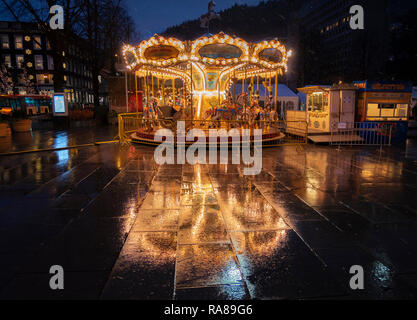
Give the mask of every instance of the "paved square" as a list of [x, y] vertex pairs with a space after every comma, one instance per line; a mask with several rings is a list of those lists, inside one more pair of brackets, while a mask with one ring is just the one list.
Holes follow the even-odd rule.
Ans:
[[[417, 258], [417, 144], [411, 139], [404, 149], [343, 148], [339, 150], [326, 146], [284, 147], [263, 149], [263, 170], [257, 177], [244, 176], [240, 165], [158, 165], [153, 161], [153, 147], [111, 144], [75, 149], [0, 157], [0, 298], [162, 299], [283, 299], [416, 298]], [[82, 130], [43, 133], [35, 132], [33, 138], [44, 135], [37, 147], [55, 146], [58, 140], [75, 144], [99, 138], [111, 139], [113, 132], [99, 132], [94, 136], [83, 136]], [[65, 269], [65, 291], [52, 291], [49, 287], [49, 267], [58, 264]], [[352, 265], [362, 265], [365, 271], [365, 291], [352, 291], [349, 286], [349, 270]]]

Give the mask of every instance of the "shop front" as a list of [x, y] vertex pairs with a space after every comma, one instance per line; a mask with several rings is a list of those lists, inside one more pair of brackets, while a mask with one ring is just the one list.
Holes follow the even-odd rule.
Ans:
[[366, 81], [353, 82], [357, 89], [356, 100], [356, 113], [355, 120], [364, 124], [371, 123], [383, 127], [388, 125], [392, 125], [392, 143], [401, 143], [406, 141], [408, 128], [408, 124], [411, 106], [411, 101], [412, 87], [406, 83], [397, 82], [391, 83], [385, 83]]
[[355, 87], [350, 84], [336, 84], [332, 86], [310, 86], [298, 89], [299, 91], [307, 94], [306, 107], [309, 134], [321, 133], [319, 134], [330, 133], [342, 123], [347, 127], [352, 126], [355, 120], [354, 112], [355, 110]]

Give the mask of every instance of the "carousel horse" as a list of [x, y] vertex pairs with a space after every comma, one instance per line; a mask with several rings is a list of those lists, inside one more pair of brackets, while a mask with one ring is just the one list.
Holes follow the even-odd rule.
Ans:
[[213, 115], [213, 110], [211, 109], [207, 109], [209, 110], [206, 110], [203, 116], [203, 120], [210, 120]]
[[245, 106], [247, 105], [249, 100], [248, 97], [247, 93], [242, 93], [238, 95], [237, 100], [237, 104], [242, 105], [240, 106]]
[[213, 127], [217, 128], [220, 125], [218, 121], [222, 120], [222, 115], [219, 108], [216, 108], [213, 113], [212, 117], [211, 118], [212, 121], [209, 127]]

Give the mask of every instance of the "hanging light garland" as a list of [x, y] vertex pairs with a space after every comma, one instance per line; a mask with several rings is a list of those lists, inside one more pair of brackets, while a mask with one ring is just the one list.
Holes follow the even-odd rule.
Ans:
[[[287, 51], [286, 47], [277, 40], [263, 41], [255, 44], [249, 43], [240, 38], [230, 36], [224, 33], [220, 33], [210, 37], [204, 36], [193, 41], [181, 41], [174, 38], [166, 38], [162, 36], [156, 35], [147, 40], [143, 41], [137, 46], [125, 45], [123, 48], [123, 56], [128, 68], [132, 70], [136, 69], [140, 69], [144, 66], [163, 69], [170, 68], [182, 73], [187, 73], [187, 71], [177, 67], [186, 62], [194, 62], [201, 63], [204, 67], [209, 66], [222, 69], [229, 66], [243, 65], [248, 68], [246, 76], [251, 77], [257, 75], [261, 76], [268, 71], [275, 70], [279, 70], [286, 73], [288, 60], [291, 55], [292, 51]], [[279, 59], [273, 59], [264, 54], [267, 49], [274, 53], [278, 54]], [[202, 55], [201, 50], [206, 48], [210, 48], [215, 53], [205, 54]], [[213, 45], [220, 45], [219, 47], [208, 47]], [[230, 53], [230, 50], [236, 54]]]

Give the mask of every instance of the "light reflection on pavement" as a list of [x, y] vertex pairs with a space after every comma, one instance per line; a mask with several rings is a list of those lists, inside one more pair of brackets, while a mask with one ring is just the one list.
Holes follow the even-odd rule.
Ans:
[[[292, 147], [263, 149], [263, 170], [260, 175], [252, 177], [244, 176], [240, 165], [156, 165], [153, 159], [153, 148], [142, 146], [120, 146], [116, 144], [51, 152], [24, 154], [0, 158], [0, 256], [0, 297], [74, 298], [191, 299], [371, 298], [415, 298], [417, 266], [417, 205], [415, 199], [417, 172], [417, 150], [415, 141], [410, 140], [406, 150], [353, 148], [339, 149], [309, 145], [302, 150]], [[92, 139], [109, 139], [111, 132], [98, 133], [86, 137], [82, 131], [48, 132], [47, 137], [35, 133], [25, 145], [38, 141], [36, 147], [54, 146], [59, 147]], [[63, 265], [67, 277], [68, 290], [62, 293], [49, 290], [44, 284], [49, 281], [48, 267], [55, 264]], [[349, 268], [353, 265], [364, 266], [367, 281], [365, 291], [349, 290]]]

